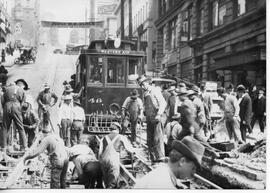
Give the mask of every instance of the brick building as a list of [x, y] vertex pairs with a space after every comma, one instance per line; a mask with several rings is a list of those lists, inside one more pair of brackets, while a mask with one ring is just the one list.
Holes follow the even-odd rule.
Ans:
[[157, 63], [159, 68], [166, 68], [170, 74], [198, 83], [204, 80], [209, 80], [218, 81], [221, 85], [226, 86], [230, 83], [236, 85], [241, 83], [249, 86], [254, 84], [265, 86], [266, 75], [265, 71], [266, 67], [266, 5], [265, 0], [260, 0], [256, 1], [250, 0], [177, 0], [158, 0], [159, 17], [156, 23], [158, 36], [157, 41]]
[[1, 0], [0, 3], [0, 47], [1, 49], [5, 47], [7, 45], [5, 44], [10, 42], [11, 28], [11, 19], [9, 14], [7, 10], [6, 1]]
[[260, 0], [256, 1], [250, 0], [196, 0], [193, 2], [192, 15], [193, 19], [192, 28], [192, 34], [193, 38], [189, 41], [189, 45], [193, 48], [192, 66], [193, 70], [192, 73], [194, 82], [199, 82], [202, 80], [218, 80], [221, 85], [226, 87], [232, 82], [234, 85], [243, 84], [248, 87], [254, 85], [265, 86], [266, 82], [266, 0]]

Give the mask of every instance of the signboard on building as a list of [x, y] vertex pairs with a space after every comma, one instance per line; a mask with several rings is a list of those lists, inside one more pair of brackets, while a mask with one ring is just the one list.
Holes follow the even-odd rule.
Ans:
[[109, 5], [102, 5], [97, 8], [98, 9], [97, 11], [98, 15], [111, 15], [113, 14], [115, 9], [117, 6], [117, 4], [111, 4]]

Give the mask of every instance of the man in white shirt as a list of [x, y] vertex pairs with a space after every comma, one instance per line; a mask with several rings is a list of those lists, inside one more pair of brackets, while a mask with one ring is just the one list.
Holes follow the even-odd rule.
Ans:
[[144, 106], [146, 118], [147, 126], [147, 141], [148, 149], [150, 156], [150, 158], [153, 164], [155, 163], [164, 161], [165, 155], [164, 143], [163, 134], [163, 129], [164, 125], [162, 123], [162, 116], [165, 111], [167, 104], [160, 90], [154, 86], [151, 85], [151, 79], [148, 78], [144, 76], [137, 78], [138, 85], [139, 84], [145, 91], [143, 96], [144, 98]]
[[71, 144], [72, 146], [81, 143], [81, 139], [83, 132], [84, 129], [85, 115], [84, 109], [81, 107], [81, 103], [80, 103], [79, 99], [74, 99], [73, 104], [73, 121], [71, 129]]
[[201, 167], [201, 163], [205, 148], [197, 140], [190, 136], [187, 136], [180, 141], [178, 140], [173, 141], [172, 146], [172, 150], [169, 155], [169, 162], [161, 166], [150, 172], [146, 175], [137, 181], [133, 189], [180, 189], [186, 187], [181, 183], [179, 183], [179, 180], [184, 180], [190, 178], [192, 178], [195, 173], [197, 169]]
[[63, 98], [64, 102], [59, 109], [59, 116], [58, 125], [60, 128], [60, 136], [64, 141], [66, 146], [69, 147], [70, 147], [70, 132], [73, 119], [73, 113], [71, 104], [72, 98], [72, 96], [71, 95], [67, 95]]

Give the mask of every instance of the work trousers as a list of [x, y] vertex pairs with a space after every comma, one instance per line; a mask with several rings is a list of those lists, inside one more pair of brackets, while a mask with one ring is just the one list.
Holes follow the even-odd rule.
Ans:
[[[23, 126], [23, 120], [20, 108], [17, 103], [16, 105], [12, 105], [8, 107], [10, 108], [4, 108], [3, 118], [4, 122], [3, 135], [3, 147], [4, 149], [7, 145], [7, 139], [10, 134], [10, 126], [13, 120], [15, 127], [18, 131], [19, 132], [20, 142], [21, 149], [24, 150], [27, 146], [27, 141], [25, 132]], [[10, 143], [10, 141], [8, 142]], [[12, 144], [8, 144], [10, 145]]]
[[103, 188], [102, 173], [101, 165], [100, 165], [99, 161], [89, 161], [83, 168], [83, 175], [82, 182], [85, 186], [85, 189], [92, 189], [96, 188], [100, 189]]
[[251, 124], [251, 128], [253, 129], [256, 122], [258, 119], [260, 130], [263, 134], [264, 132], [265, 125], [264, 120], [264, 115], [256, 115], [254, 114], [252, 118]]
[[237, 142], [241, 140], [241, 135], [239, 121], [234, 118], [228, 117], [226, 118], [225, 119], [225, 123], [228, 133], [230, 140], [235, 140], [233, 141]]
[[28, 147], [32, 147], [31, 146], [33, 143], [35, 136], [35, 130], [33, 129], [28, 129], [27, 127], [23, 128], [25, 129], [25, 131], [27, 138], [27, 143]]
[[82, 121], [73, 121], [71, 129], [71, 145], [73, 146], [77, 144], [80, 144], [81, 143], [81, 139], [83, 134], [84, 126]]
[[64, 140], [65, 144], [66, 147], [70, 147], [71, 144], [70, 139], [71, 135], [70, 131], [71, 133], [71, 129], [72, 121], [69, 119], [62, 119], [61, 122], [60, 137]]
[[131, 136], [131, 142], [136, 142], [136, 137], [137, 125], [137, 121], [132, 121], [130, 122]]
[[152, 162], [159, 161], [165, 157], [165, 152], [163, 136], [163, 127], [162, 123], [157, 121], [158, 122], [147, 121], [147, 141], [148, 149], [150, 156], [150, 158]]
[[66, 159], [63, 164], [64, 165], [59, 166], [59, 165], [52, 164], [51, 171], [51, 175], [50, 188], [53, 189], [65, 189], [66, 187], [66, 178], [68, 167], [69, 161], [70, 160]]
[[106, 190], [107, 189], [114, 189], [118, 188], [118, 182], [120, 174], [120, 161], [119, 159], [119, 164], [115, 165], [115, 164], [106, 163], [105, 165], [103, 162], [101, 169], [102, 167], [102, 175]]

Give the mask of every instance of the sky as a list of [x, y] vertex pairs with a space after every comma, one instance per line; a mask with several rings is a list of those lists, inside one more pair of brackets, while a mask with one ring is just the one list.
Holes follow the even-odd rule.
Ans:
[[48, 17], [48, 13], [51, 13], [53, 16], [55, 21], [75, 21], [73, 22], [80, 21], [84, 21], [85, 19], [85, 13], [86, 7], [89, 11], [90, 5], [90, 0], [40, 0], [41, 17], [45, 20], [51, 18], [46, 18]]

